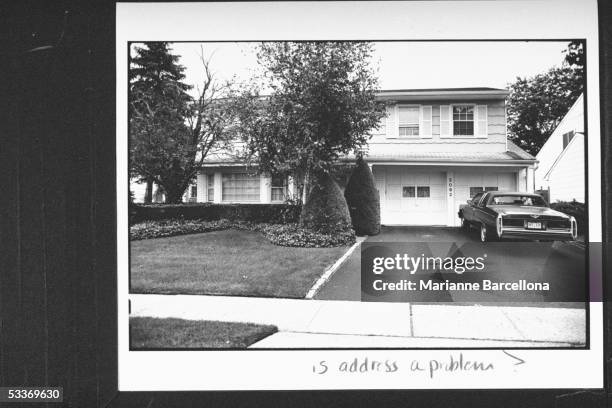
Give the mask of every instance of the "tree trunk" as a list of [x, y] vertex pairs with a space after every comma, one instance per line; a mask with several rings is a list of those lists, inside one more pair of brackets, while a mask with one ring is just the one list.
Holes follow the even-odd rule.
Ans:
[[306, 204], [308, 193], [310, 181], [310, 169], [306, 169], [306, 171], [304, 175], [303, 187], [302, 194], [302, 203], [303, 207]]
[[144, 203], [146, 204], [150, 204], [152, 203], [153, 189], [153, 180], [149, 177], [146, 181], [146, 190], [144, 199]]
[[183, 193], [184, 195], [184, 190], [173, 188], [171, 189], [165, 189], [166, 195], [165, 199], [166, 198], [165, 202], [168, 204], [178, 204], [182, 203]]
[[304, 224], [303, 219], [304, 209], [307, 201], [309, 189], [310, 181], [310, 170], [311, 169], [307, 168], [304, 175], [302, 193], [302, 200], [299, 224], [302, 228]]

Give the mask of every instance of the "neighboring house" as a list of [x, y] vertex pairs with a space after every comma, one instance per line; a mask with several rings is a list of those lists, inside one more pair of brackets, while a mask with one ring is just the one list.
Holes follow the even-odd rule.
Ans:
[[535, 174], [535, 187], [539, 190], [548, 190], [549, 202], [574, 200], [585, 203], [585, 191], [584, 108], [583, 95], [581, 94], [542, 147], [536, 157], [539, 162]]
[[[388, 103], [387, 116], [375, 131], [365, 151], [367, 160], [375, 177], [381, 200], [381, 223], [388, 225], [438, 225], [459, 226], [458, 210], [460, 205], [479, 191], [488, 190], [534, 191], [533, 176], [536, 159], [515, 145], [507, 139], [505, 101], [508, 91], [501, 89], [483, 88], [388, 90], [379, 92], [378, 98]], [[287, 196], [294, 196], [298, 188], [291, 179], [251, 175], [245, 165], [227, 156], [208, 157], [197, 177], [195, 191], [186, 193], [188, 199], [194, 192], [197, 202], [234, 203], [283, 203]], [[353, 161], [355, 157], [345, 157], [343, 161]]]

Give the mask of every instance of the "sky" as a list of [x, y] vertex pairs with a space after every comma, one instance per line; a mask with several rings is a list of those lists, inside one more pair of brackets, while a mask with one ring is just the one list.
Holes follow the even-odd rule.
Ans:
[[[568, 42], [540, 42], [536, 41], [498, 42], [374, 42], [375, 50], [372, 62], [378, 62], [380, 89], [444, 88], [449, 87], [484, 87], [505, 88], [507, 84], [515, 81], [516, 77], [532, 76], [546, 71], [553, 66], [561, 66], [564, 56], [563, 52]], [[220, 80], [231, 79], [233, 75], [240, 81], [248, 81], [258, 68], [254, 49], [257, 43], [233, 43], [173, 43], [171, 47], [174, 53], [181, 56], [180, 63], [186, 67], [186, 82], [196, 86], [201, 80], [203, 70], [199, 54], [211, 59], [210, 67]]]

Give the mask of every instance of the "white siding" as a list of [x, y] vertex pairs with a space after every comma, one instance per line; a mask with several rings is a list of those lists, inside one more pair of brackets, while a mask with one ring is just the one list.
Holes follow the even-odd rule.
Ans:
[[506, 143], [505, 102], [501, 100], [492, 100], [488, 101], [479, 101], [476, 105], [475, 136], [459, 137], [450, 136], [451, 126], [450, 102], [440, 101], [425, 101], [421, 103], [416, 101], [410, 105], [421, 105], [420, 138], [398, 138], [397, 105], [388, 106], [384, 126], [372, 132], [372, 137], [367, 145], [371, 154], [391, 152], [395, 152], [399, 149], [407, 149], [414, 152], [500, 152], [506, 151]]
[[[546, 189], [549, 187], [548, 182], [544, 179], [557, 159], [563, 151], [563, 134], [573, 131], [579, 133], [584, 133], [584, 115], [583, 96], [581, 95], [576, 101], [540, 150], [536, 156], [538, 162], [538, 167], [535, 172], [535, 189]], [[578, 161], [576, 161], [576, 167], [580, 165], [583, 172], [585, 162], [583, 157]], [[574, 186], [575, 190], [579, 186]]]
[[548, 180], [548, 185], [550, 189], [550, 202], [561, 201], [570, 201], [574, 200], [585, 203], [585, 182], [584, 159], [584, 140], [582, 135], [576, 135], [567, 147], [565, 151], [549, 175]]

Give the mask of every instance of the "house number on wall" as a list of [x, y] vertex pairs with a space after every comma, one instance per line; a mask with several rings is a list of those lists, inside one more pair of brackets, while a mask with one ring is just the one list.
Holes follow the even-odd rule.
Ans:
[[448, 180], [448, 189], [449, 197], [452, 197], [453, 191], [453, 179], [449, 177]]

